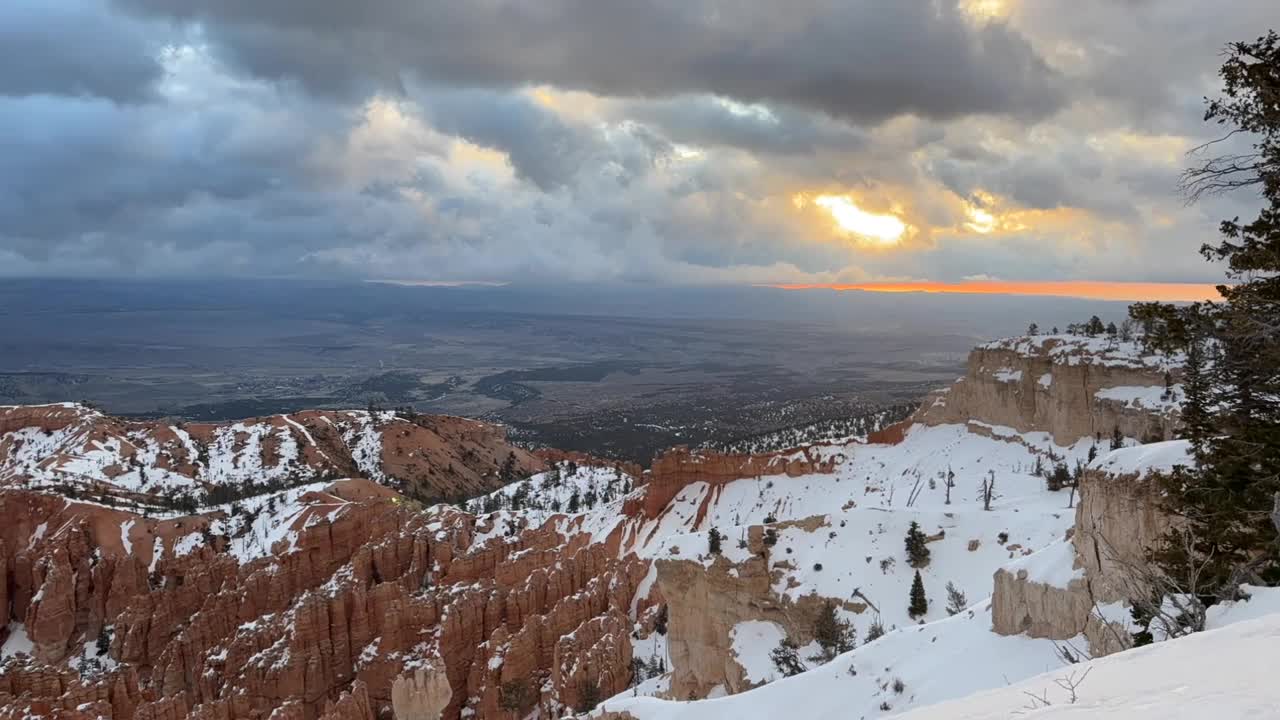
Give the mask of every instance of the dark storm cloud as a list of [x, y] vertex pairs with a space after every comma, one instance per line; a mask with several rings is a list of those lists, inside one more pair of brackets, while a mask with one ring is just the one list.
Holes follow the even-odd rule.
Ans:
[[276, 0], [117, 0], [146, 16], [196, 21], [228, 60], [260, 76], [295, 80], [316, 92], [339, 93], [396, 87], [404, 72], [435, 82], [500, 88], [541, 83], [617, 96], [662, 96], [683, 93], [711, 93], [743, 100], [792, 104], [859, 121], [877, 121], [906, 112], [942, 118], [971, 113], [1009, 113], [1035, 117], [1055, 109], [1063, 99], [1061, 82], [1023, 38], [1003, 23], [973, 24], [953, 4], [919, 0], [804, 0], [750, 5], [722, 0], [571, 0], [468, 2], [449, 0]]
[[[1195, 0], [1011, 2], [1009, 19], [973, 23], [948, 0], [367, 0], [0, 0], [0, 274], [217, 272], [263, 274], [339, 273], [364, 277], [609, 279], [756, 282], [884, 275], [947, 280], [982, 274], [1019, 278], [1148, 276], [1195, 277], [1198, 246], [1221, 219], [1250, 209], [1224, 205], [1183, 208], [1171, 185], [1181, 164], [1180, 136], [1200, 139], [1200, 96], [1213, 93], [1220, 44], [1256, 34], [1274, 14], [1274, 0], [1239, 0], [1227, 14]], [[830, 231], [821, 211], [793, 207], [794, 193], [864, 193], [880, 211], [899, 203], [928, 240], [898, 251], [872, 254]], [[1070, 208], [1082, 225], [979, 238], [963, 236], [963, 202], [988, 194], [1005, 210]]]
[[154, 84], [161, 76], [162, 68], [156, 57], [158, 46], [137, 22], [107, 11], [93, 0], [7, 0], [0, 6], [0, 96], [56, 95], [97, 96], [125, 102], [139, 102], [151, 96]]

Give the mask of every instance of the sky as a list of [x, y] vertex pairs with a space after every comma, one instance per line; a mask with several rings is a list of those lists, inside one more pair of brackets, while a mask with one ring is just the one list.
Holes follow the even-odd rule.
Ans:
[[1256, 196], [1216, 197], [1188, 206], [1175, 187], [1192, 149], [1216, 135], [1202, 120], [1204, 97], [1217, 94], [1221, 47], [1280, 25], [1274, 0], [1071, 0], [537, 0], [5, 0], [0, 15], [0, 275], [122, 278], [193, 275], [338, 277], [412, 282], [713, 284], [948, 288], [1005, 283], [1186, 283], [1186, 294], [1199, 295], [1223, 273], [1196, 253], [1223, 219], [1252, 212]]

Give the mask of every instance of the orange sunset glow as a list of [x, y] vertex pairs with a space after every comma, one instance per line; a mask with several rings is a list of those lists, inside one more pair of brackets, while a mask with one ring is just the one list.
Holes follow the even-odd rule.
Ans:
[[1124, 301], [1192, 302], [1218, 299], [1220, 296], [1214, 284], [1200, 283], [1112, 282], [1100, 281], [996, 281], [972, 281], [952, 283], [923, 281], [915, 282], [874, 282], [843, 284], [775, 284], [770, 287], [791, 290], [804, 290], [821, 289], [845, 291], [854, 290], [873, 292], [906, 293], [912, 292], [931, 293], [1058, 296], [1097, 300]]

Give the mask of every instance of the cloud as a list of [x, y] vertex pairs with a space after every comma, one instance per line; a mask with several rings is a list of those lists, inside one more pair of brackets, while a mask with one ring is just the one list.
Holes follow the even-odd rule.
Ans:
[[8, 0], [0, 4], [0, 47], [4, 48], [4, 60], [0, 64], [0, 96], [25, 96], [46, 94], [70, 96], [94, 96], [122, 102], [139, 102], [148, 98], [162, 71], [157, 55], [160, 49], [143, 24], [109, 11], [94, 0]]
[[[1185, 208], [1173, 187], [1187, 150], [1215, 131], [1199, 124], [1201, 95], [1212, 94], [1220, 44], [1255, 34], [1271, 10], [1264, 0], [1243, 0], [1227, 14], [1191, 0], [1144, 2], [1084, 0], [1072, 7], [1008, 0], [1004, 17], [979, 20], [940, 0], [802, 0], [792, 3], [651, 0], [413, 1], [252, 0], [20, 0], [0, 6], [0, 43], [19, 50], [0, 72], [0, 274], [334, 275], [421, 280], [834, 283], [906, 278], [956, 282], [962, 278], [1212, 281], [1220, 274], [1194, 252], [1223, 218], [1250, 213], [1254, 198], [1225, 196]], [[854, 243], [819, 206], [797, 207], [794, 198], [840, 195], [877, 214], [893, 214], [912, 228], [908, 238], [889, 250]]]
[[539, 83], [611, 96], [668, 97], [684, 93], [710, 93], [744, 101], [788, 104], [866, 123], [906, 113], [942, 118], [972, 113], [1040, 116], [1053, 110], [1063, 101], [1063, 84], [1022, 36], [1005, 23], [975, 23], [953, 4], [920, 0], [799, 0], [787, 3], [724, 3], [719, 0], [572, 0], [465, 2], [446, 0], [375, 0], [361, 4], [338, 0], [292, 0], [264, 3], [253, 0], [119, 0], [124, 6], [146, 16], [198, 23], [228, 61], [261, 77], [293, 80], [315, 92], [329, 94], [397, 90], [405, 73], [427, 82], [503, 89]]

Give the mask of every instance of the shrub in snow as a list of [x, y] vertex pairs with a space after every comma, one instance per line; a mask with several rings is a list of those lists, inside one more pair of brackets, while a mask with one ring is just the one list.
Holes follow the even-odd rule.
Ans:
[[709, 548], [709, 552], [714, 555], [717, 555], [721, 554], [721, 548], [722, 536], [716, 527], [713, 526], [708, 533]]
[[869, 643], [883, 636], [886, 632], [881, 619], [879, 615], [877, 615], [872, 622], [867, 631], [865, 642]]
[[968, 607], [968, 602], [965, 594], [956, 587], [953, 582], [948, 582], [946, 586], [947, 598], [947, 611], [949, 615], [955, 615], [962, 611]]

